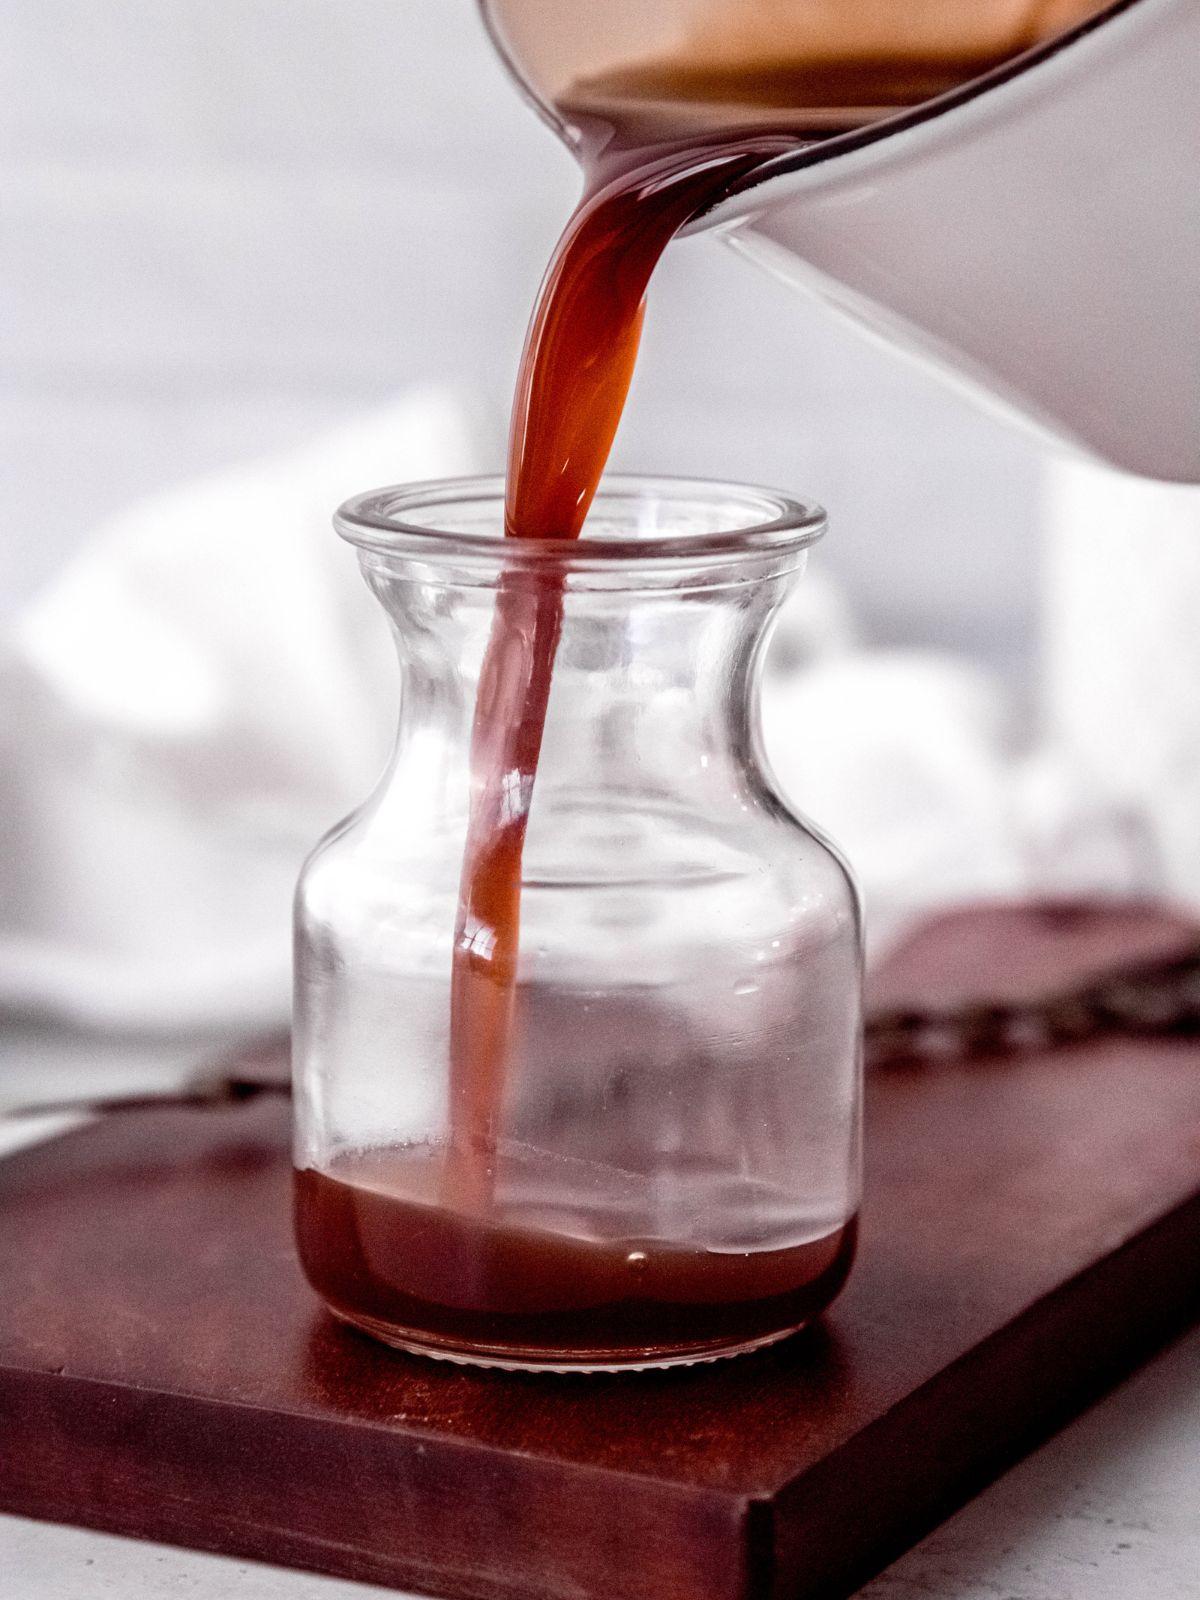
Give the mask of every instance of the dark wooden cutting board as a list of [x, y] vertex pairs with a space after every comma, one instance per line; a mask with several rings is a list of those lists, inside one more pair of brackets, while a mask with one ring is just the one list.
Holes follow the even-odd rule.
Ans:
[[[475, 1600], [763, 1600], [844, 1595], [1200, 1310], [1200, 1045], [1116, 1040], [1026, 1057], [878, 1073], [868, 1104], [868, 1194], [860, 1260], [846, 1292], [821, 1327], [753, 1358], [664, 1374], [569, 1378], [472, 1372], [392, 1354], [332, 1323], [303, 1284], [290, 1245], [286, 1107], [274, 1100], [223, 1111], [161, 1110], [116, 1116], [0, 1163], [0, 1507], [14, 1511]], [[1047, 918], [1028, 911], [956, 916], [931, 925], [892, 962], [879, 983], [887, 998], [1033, 990], [1121, 955], [1168, 948], [1188, 932], [1178, 921], [1134, 911]]]

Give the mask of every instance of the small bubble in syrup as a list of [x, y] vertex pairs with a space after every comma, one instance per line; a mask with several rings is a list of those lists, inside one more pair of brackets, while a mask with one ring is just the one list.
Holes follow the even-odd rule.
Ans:
[[646, 1252], [636, 1250], [628, 1253], [626, 1260], [629, 1266], [636, 1269], [641, 1269], [645, 1267], [648, 1258]]

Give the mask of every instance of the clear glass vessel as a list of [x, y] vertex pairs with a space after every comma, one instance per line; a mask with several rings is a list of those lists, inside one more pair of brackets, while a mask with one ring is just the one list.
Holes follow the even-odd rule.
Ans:
[[[404, 683], [394, 755], [372, 796], [318, 845], [304, 868], [296, 899], [295, 1090], [296, 1225], [300, 1256], [311, 1283], [337, 1316], [401, 1348], [486, 1365], [592, 1370], [671, 1365], [748, 1351], [800, 1328], [839, 1292], [851, 1264], [860, 1187], [861, 920], [853, 884], [837, 852], [781, 798], [764, 763], [758, 726], [758, 675], [771, 620], [824, 526], [823, 514], [771, 492], [700, 481], [607, 479], [580, 541], [504, 538], [501, 481], [464, 480], [373, 492], [348, 501], [335, 519], [392, 623]], [[530, 647], [521, 625], [550, 595], [556, 645], [535, 783], [512, 771], [501, 782], [501, 811], [522, 816], [517, 955], [506, 975], [493, 970], [495, 933], [459, 916], [472, 807], [481, 806], [476, 695], [485, 661]], [[474, 961], [502, 1015], [503, 1051], [475, 1065], [452, 1038], [452, 973], [459, 959]], [[491, 1109], [463, 1135], [460, 1075]], [[494, 682], [480, 718], [498, 717]]]

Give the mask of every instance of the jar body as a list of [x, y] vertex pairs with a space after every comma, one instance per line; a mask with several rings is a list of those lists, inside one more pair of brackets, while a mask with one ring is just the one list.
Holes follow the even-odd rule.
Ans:
[[472, 1158], [487, 1166], [485, 1201], [456, 1199], [445, 1181], [452, 1136], [450, 1077], [451, 966], [472, 792], [470, 749], [479, 668], [494, 635], [496, 584], [439, 567], [435, 554], [427, 561], [365, 553], [363, 566], [396, 626], [404, 683], [399, 734], [390, 768], [369, 802], [323, 841], [305, 867], [296, 898], [296, 1218], [301, 1259], [310, 1280], [337, 1315], [401, 1347], [494, 1365], [595, 1369], [700, 1360], [757, 1346], [804, 1324], [836, 1294], [849, 1268], [859, 1193], [860, 926], [855, 894], [838, 855], [780, 802], [762, 765], [753, 726], [758, 660], [768, 621], [797, 563], [750, 574], [718, 567], [690, 584], [668, 566], [665, 577], [567, 576], [549, 701], [520, 868], [520, 932], [492, 1144]]

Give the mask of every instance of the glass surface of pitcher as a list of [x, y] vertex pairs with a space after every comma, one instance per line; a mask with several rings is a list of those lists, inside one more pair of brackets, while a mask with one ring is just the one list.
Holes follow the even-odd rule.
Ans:
[[[350, 501], [337, 518], [394, 630], [404, 681], [396, 749], [376, 792], [315, 849], [296, 895], [296, 1230], [306, 1275], [338, 1316], [399, 1347], [481, 1364], [578, 1370], [669, 1365], [750, 1350], [803, 1326], [836, 1295], [850, 1267], [860, 1184], [861, 917], [852, 883], [838, 853], [782, 801], [762, 760], [757, 707], [759, 667], [771, 621], [823, 527], [823, 515], [769, 492], [685, 481], [606, 479], [580, 541], [503, 538], [503, 484], [486, 479], [379, 492]], [[491, 1143], [471, 1149], [479, 1183], [456, 1184], [450, 1061], [450, 973], [472, 791], [471, 744], [478, 681], [499, 594], [536, 593], [550, 583], [562, 594], [561, 628], [522, 865], [519, 949]], [[469, 926], [459, 934], [486, 952], [489, 929]]]

